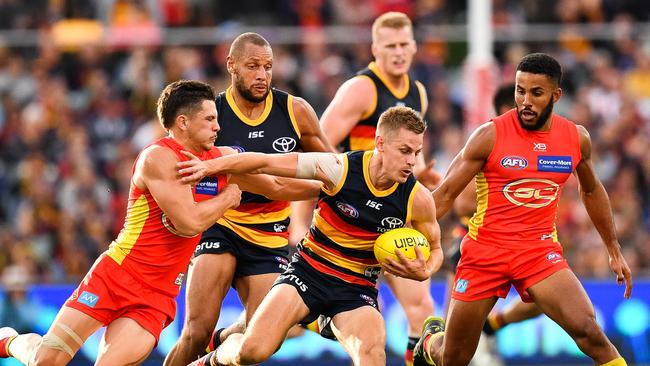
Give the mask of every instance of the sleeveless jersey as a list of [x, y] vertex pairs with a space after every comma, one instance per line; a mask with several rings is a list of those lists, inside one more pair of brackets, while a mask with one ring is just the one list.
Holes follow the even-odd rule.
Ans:
[[[265, 108], [262, 114], [255, 120], [248, 119], [239, 109], [235, 103], [230, 88], [219, 94], [216, 100], [218, 115], [218, 121], [222, 128], [215, 143], [220, 146], [230, 146], [241, 152], [245, 151], [267, 153], [287, 153], [296, 150], [299, 146], [300, 135], [293, 109], [293, 96], [276, 89], [271, 89], [266, 99]], [[285, 201], [272, 201], [263, 196], [247, 192], [242, 192], [241, 204], [235, 209], [229, 210], [217, 223], [228, 228], [247, 241], [266, 247], [275, 248], [286, 246], [288, 242], [288, 234], [289, 216], [291, 211], [289, 203]]]
[[496, 130], [496, 138], [493, 149], [488, 158], [482, 171], [476, 176], [477, 210], [469, 224], [469, 237], [482, 243], [501, 247], [512, 248], [540, 244], [548, 240], [558, 242], [555, 223], [559, 198], [564, 184], [575, 169], [581, 158], [579, 137], [577, 126], [572, 122], [553, 113], [550, 131], [527, 131], [520, 126], [516, 110], [513, 109], [493, 120]]
[[410, 222], [412, 205], [419, 184], [411, 174], [404, 184], [397, 183], [387, 190], [379, 190], [373, 186], [369, 176], [369, 163], [373, 151], [357, 151], [344, 154], [344, 176], [336, 188], [330, 191], [324, 188], [321, 192], [311, 228], [302, 242], [303, 248], [301, 255], [312, 267], [321, 272], [341, 279], [350, 283], [374, 287], [380, 268], [373, 251], [375, 240], [380, 234], [389, 230], [401, 227]]
[[365, 150], [370, 150], [374, 149], [374, 141], [376, 128], [380, 115], [389, 108], [395, 106], [407, 106], [424, 115], [423, 106], [425, 97], [422, 93], [423, 87], [419, 81], [411, 80], [408, 75], [404, 75], [404, 80], [408, 87], [400, 95], [388, 82], [385, 77], [378, 69], [375, 63], [371, 62], [368, 67], [358, 72], [356, 77], [366, 77], [371, 80], [376, 90], [374, 102], [374, 106], [362, 116], [360, 121], [354, 126], [349, 135], [341, 144], [344, 151]]
[[[141, 190], [132, 181], [130, 187], [127, 211], [124, 226], [118, 236], [110, 245], [106, 253], [110, 257], [129, 273], [144, 284], [170, 296], [178, 295], [187, 266], [194, 250], [200, 239], [200, 235], [189, 237], [180, 235], [175, 229], [172, 223], [158, 205], [148, 190]], [[226, 175], [220, 175], [203, 178], [192, 190], [195, 201], [199, 202], [214, 197], [227, 185]], [[188, 159], [179, 152], [185, 149], [171, 137], [165, 137], [151, 144], [165, 147], [174, 151], [181, 161]], [[208, 151], [196, 155], [203, 161], [221, 156], [220, 152], [216, 147]], [[132, 174], [140, 157], [140, 155], [133, 164]]]

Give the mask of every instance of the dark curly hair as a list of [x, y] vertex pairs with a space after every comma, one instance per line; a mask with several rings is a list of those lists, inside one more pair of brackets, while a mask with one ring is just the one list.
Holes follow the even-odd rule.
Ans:
[[550, 55], [542, 53], [532, 53], [523, 57], [517, 67], [517, 71], [546, 75], [558, 85], [560, 84], [562, 75], [562, 70], [558, 61]]

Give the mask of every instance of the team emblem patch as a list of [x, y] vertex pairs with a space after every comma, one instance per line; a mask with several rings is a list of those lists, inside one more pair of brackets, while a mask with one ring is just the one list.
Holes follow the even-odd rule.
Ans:
[[461, 293], [465, 293], [467, 289], [469, 281], [464, 279], [459, 279], [456, 283], [455, 290], [456, 292]]
[[346, 203], [341, 202], [337, 200], [336, 205], [339, 211], [346, 216], [350, 217], [351, 218], [358, 218], [359, 214], [357, 210], [352, 206]]
[[506, 156], [502, 158], [500, 162], [502, 167], [509, 169], [520, 170], [525, 168], [529, 165], [526, 159], [522, 157], [516, 156]]
[[546, 257], [547, 260], [553, 262], [551, 263], [556, 263], [562, 260], [562, 256], [559, 253], [555, 252], [550, 252]]
[[99, 298], [100, 297], [96, 295], [87, 291], [83, 291], [82, 293], [76, 301], [87, 306], [91, 308], [95, 307]]

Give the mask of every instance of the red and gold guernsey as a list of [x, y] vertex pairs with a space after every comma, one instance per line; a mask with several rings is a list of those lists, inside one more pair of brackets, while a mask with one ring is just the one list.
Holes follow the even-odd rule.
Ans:
[[[186, 269], [193, 252], [200, 239], [200, 235], [189, 237], [180, 235], [158, 205], [150, 192], [138, 188], [131, 181], [126, 217], [124, 226], [117, 238], [111, 243], [106, 253], [111, 258], [126, 271], [144, 284], [170, 296], [176, 296], [179, 292]], [[227, 184], [226, 176], [220, 175], [205, 178], [192, 188], [195, 201], [199, 202], [216, 196]], [[179, 152], [185, 149], [170, 137], [165, 137], [151, 144], [166, 147], [174, 151], [181, 161], [188, 159]], [[196, 155], [202, 160], [206, 160], [219, 157], [222, 153], [214, 146], [211, 150]], [[133, 171], [137, 163], [138, 157], [133, 165]]]
[[515, 108], [492, 120], [496, 128], [496, 138], [493, 149], [489, 156], [483, 169], [476, 177], [477, 193], [477, 210], [469, 223], [469, 237], [484, 244], [507, 248], [520, 248], [548, 242], [559, 242], [555, 224], [559, 197], [564, 184], [575, 169], [581, 158], [579, 137], [577, 126], [572, 122], [553, 113], [550, 130], [546, 131], [529, 131], [521, 128]]

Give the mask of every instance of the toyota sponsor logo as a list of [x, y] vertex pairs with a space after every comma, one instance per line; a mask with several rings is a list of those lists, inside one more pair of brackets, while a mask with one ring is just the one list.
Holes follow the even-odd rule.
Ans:
[[506, 199], [517, 206], [522, 206], [532, 208], [541, 208], [549, 205], [557, 199], [559, 193], [560, 187], [557, 183], [547, 179], [534, 179], [528, 178], [511, 182], [503, 187], [502, 191]]
[[296, 140], [294, 138], [288, 137], [280, 137], [273, 141], [272, 146], [275, 151], [282, 153], [287, 153], [292, 151], [296, 148], [297, 144]]
[[394, 217], [386, 217], [381, 220], [381, 225], [385, 228], [390, 229], [394, 229], [402, 227], [404, 224], [402, 220], [398, 218]]
[[345, 215], [352, 218], [358, 218], [359, 214], [357, 210], [352, 206], [348, 204], [338, 201], [337, 200], [336, 205], [339, 211]]

